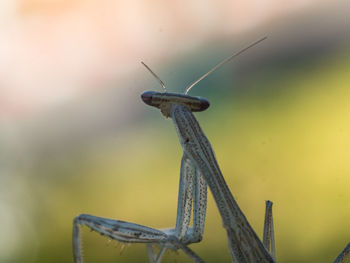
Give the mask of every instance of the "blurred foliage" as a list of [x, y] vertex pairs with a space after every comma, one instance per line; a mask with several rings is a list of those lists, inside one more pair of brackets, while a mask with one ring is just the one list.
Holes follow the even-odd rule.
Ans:
[[[194, 89], [192, 93], [211, 99], [211, 106], [206, 112], [195, 114], [212, 144], [227, 182], [239, 204], [258, 234], [262, 233], [265, 200], [273, 200], [274, 206], [277, 258], [278, 262], [331, 262], [349, 240], [350, 204], [350, 168], [349, 164], [350, 148], [350, 77], [349, 73], [350, 63], [349, 49], [335, 54], [316, 58], [307, 62], [301, 60], [290, 64], [271, 64], [245, 78], [234, 75], [226, 79], [219, 73], [220, 78], [213, 76]], [[12, 203], [20, 204], [13, 235], [21, 238], [18, 257], [5, 262], [72, 262], [71, 235], [73, 218], [80, 213], [86, 213], [133, 222], [159, 228], [175, 226], [178, 179], [182, 151], [171, 121], [163, 118], [157, 110], [145, 106], [144, 118], [136, 124], [126, 128], [122, 135], [106, 137], [101, 141], [84, 146], [68, 153], [64, 152], [54, 158], [45, 155], [26, 173], [31, 175], [19, 179], [21, 199]], [[147, 262], [145, 245], [128, 246], [121, 252], [121, 244], [110, 243], [104, 238], [83, 228], [83, 241], [84, 253], [87, 262]], [[209, 193], [207, 222], [203, 242], [190, 246], [209, 262], [231, 262], [224, 230], [214, 203]], [[191, 262], [183, 253], [168, 252], [163, 262]], [[135, 98], [136, 103], [142, 103], [139, 98]]]

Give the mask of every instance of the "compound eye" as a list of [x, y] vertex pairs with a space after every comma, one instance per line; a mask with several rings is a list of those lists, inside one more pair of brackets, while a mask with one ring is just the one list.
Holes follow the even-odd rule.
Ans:
[[152, 104], [152, 100], [154, 93], [153, 91], [147, 91], [143, 93], [142, 92], [141, 97], [144, 103], [146, 103], [148, 105], [153, 106]]
[[200, 111], [203, 111], [207, 109], [210, 105], [209, 101], [205, 99], [201, 98]]

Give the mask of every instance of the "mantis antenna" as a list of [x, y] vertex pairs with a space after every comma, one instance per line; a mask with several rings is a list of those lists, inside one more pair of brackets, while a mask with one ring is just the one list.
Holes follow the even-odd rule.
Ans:
[[144, 65], [150, 72], [160, 83], [162, 87], [165, 91], [166, 92], [167, 92], [166, 87], [162, 80], [148, 67], [145, 63], [141, 61], [142, 65]]
[[193, 83], [186, 89], [185, 94], [187, 94], [191, 88], [197, 84], [199, 82], [217, 69], [221, 67], [223, 65], [228, 62], [235, 57], [239, 55], [252, 47], [263, 41], [268, 37], [266, 36], [256, 41], [232, 55], [226, 59], [219, 63], [206, 73], [199, 78], [198, 80]]

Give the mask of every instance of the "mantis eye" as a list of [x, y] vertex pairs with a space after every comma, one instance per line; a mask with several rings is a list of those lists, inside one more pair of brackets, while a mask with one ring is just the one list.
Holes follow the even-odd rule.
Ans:
[[149, 91], [142, 93], [141, 97], [144, 103], [151, 106], [155, 106], [152, 103], [152, 99], [154, 92], [150, 91]]

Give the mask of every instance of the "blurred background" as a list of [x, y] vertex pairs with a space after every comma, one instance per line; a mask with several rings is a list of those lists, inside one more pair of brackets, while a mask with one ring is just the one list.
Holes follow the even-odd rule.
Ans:
[[[350, 1], [292, 0], [287, 2], [268, 0], [231, 1], [195, 0], [188, 1], [96, 0], [1, 0], [0, 8], [0, 263], [29, 262], [72, 262], [71, 236], [73, 217], [83, 213], [134, 222], [157, 228], [175, 226], [179, 172], [182, 151], [172, 122], [163, 118], [158, 110], [141, 103], [140, 94], [147, 89], [161, 91], [160, 85], [139, 62], [144, 61], [161, 77], [171, 92], [183, 92], [187, 86], [220, 61], [258, 38], [267, 35], [268, 39], [245, 53], [201, 82], [191, 90], [190, 95], [205, 97], [211, 101], [210, 109], [196, 116], [215, 150], [218, 161], [229, 186], [242, 209], [260, 237], [262, 232], [265, 200], [273, 200], [276, 238], [277, 262], [331, 262], [350, 240], [350, 73]], [[86, 262], [148, 262], [145, 245], [120, 246], [84, 227], [83, 244]], [[231, 262], [225, 235], [217, 209], [209, 193], [207, 222], [203, 242], [190, 246], [208, 262]], [[167, 252], [163, 262], [191, 262], [183, 253]]]

